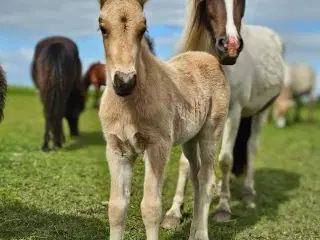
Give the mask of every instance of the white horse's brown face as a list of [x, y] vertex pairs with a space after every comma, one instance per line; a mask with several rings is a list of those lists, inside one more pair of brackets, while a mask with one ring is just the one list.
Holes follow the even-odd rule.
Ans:
[[115, 0], [111, 1], [102, 1], [102, 2], [99, 20], [99, 24], [103, 40], [107, 65], [108, 83], [110, 79], [116, 94], [123, 97], [130, 95], [133, 91], [136, 85], [136, 70], [135, 66], [139, 55], [142, 39], [146, 30], [146, 19], [143, 13], [143, 1], [130, 0], [125, 2], [120, 0]]
[[213, 43], [215, 47], [217, 55], [221, 64], [228, 65], [234, 65], [239, 55], [243, 48], [243, 41], [240, 34], [241, 22], [245, 12], [245, 0], [197, 0], [199, 3], [198, 7], [199, 7], [198, 13], [201, 19], [211, 34], [213, 38]]

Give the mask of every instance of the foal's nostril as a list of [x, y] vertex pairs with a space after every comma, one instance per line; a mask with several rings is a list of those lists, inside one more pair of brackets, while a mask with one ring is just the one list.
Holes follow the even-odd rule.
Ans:
[[115, 87], [120, 87], [122, 83], [122, 81], [121, 72], [117, 71], [114, 76], [114, 83]]

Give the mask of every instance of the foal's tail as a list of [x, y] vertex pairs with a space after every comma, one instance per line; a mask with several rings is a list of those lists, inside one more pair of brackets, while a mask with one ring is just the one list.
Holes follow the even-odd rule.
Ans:
[[247, 164], [248, 164], [248, 142], [251, 135], [252, 125], [252, 118], [254, 117], [246, 117], [248, 118], [243, 118], [241, 119], [237, 135], [236, 140], [233, 151], [233, 162], [232, 173], [234, 173], [237, 177], [241, 175], [245, 172]]
[[5, 76], [5, 74], [1, 66], [0, 67], [0, 123], [3, 119], [3, 112], [5, 105], [6, 96], [7, 88], [7, 82]]
[[51, 124], [55, 125], [58, 119], [63, 117], [65, 109], [68, 93], [68, 80], [67, 78], [69, 74], [66, 72], [68, 69], [69, 57], [67, 52], [63, 44], [59, 43], [54, 43], [47, 47], [41, 54], [39, 58], [41, 72], [41, 96], [44, 103], [44, 110], [47, 117]]

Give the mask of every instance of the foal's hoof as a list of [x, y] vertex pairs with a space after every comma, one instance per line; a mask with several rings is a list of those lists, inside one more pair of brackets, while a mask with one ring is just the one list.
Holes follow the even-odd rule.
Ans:
[[174, 216], [166, 215], [162, 223], [161, 224], [161, 228], [166, 229], [171, 229], [179, 227], [180, 223], [180, 218]]
[[218, 222], [225, 222], [230, 220], [231, 218], [231, 212], [223, 209], [216, 209], [214, 213], [214, 214], [213, 218]]

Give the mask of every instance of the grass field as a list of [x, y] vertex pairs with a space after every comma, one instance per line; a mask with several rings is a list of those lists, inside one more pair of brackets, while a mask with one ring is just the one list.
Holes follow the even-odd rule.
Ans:
[[[33, 91], [10, 87], [5, 112], [5, 119], [0, 125], [0, 239], [108, 239], [108, 228], [107, 207], [100, 204], [109, 197], [109, 178], [105, 155], [105, 144], [101, 134], [97, 111], [91, 108], [91, 99], [80, 121], [81, 138], [75, 139], [67, 138], [67, 143], [61, 151], [43, 153], [39, 151], [42, 140], [44, 125], [41, 106], [38, 97]], [[300, 239], [305, 240], [320, 239], [320, 109], [316, 115], [317, 122], [313, 124], [299, 124], [280, 130], [268, 125], [263, 131], [260, 150], [256, 162], [256, 172], [257, 208], [253, 210], [246, 209], [240, 199], [239, 183], [232, 183], [232, 220], [226, 223], [216, 223], [210, 219], [210, 239], [266, 239], [275, 240]], [[125, 239], [145, 239], [144, 229], [140, 212], [144, 167], [142, 161], [138, 161], [134, 170], [132, 199], [127, 217]], [[178, 175], [178, 158], [181, 150], [177, 146], [172, 153], [172, 157], [167, 170], [163, 194], [163, 213], [170, 207]], [[192, 209], [192, 190], [189, 182], [183, 222], [180, 228], [173, 231], [161, 230], [160, 239], [187, 239], [190, 225]], [[217, 203], [216, 197], [211, 208], [212, 212]]]

